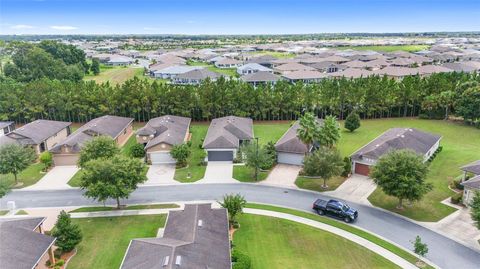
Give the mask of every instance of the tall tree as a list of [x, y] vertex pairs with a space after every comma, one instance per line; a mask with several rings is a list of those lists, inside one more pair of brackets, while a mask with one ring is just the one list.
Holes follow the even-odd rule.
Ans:
[[70, 215], [63, 210], [62, 210], [58, 216], [54, 227], [51, 234], [56, 238], [55, 244], [60, 250], [63, 253], [69, 252], [75, 249], [75, 248], [81, 241], [83, 237], [80, 227], [76, 224], [72, 223]]
[[422, 257], [425, 257], [428, 252], [428, 246], [427, 244], [422, 242], [421, 238], [417, 235], [414, 241], [413, 240], [414, 251], [418, 256], [418, 262], [420, 262]]
[[94, 58], [93, 57], [92, 62], [90, 67], [90, 71], [95, 75], [98, 75], [100, 72], [100, 64], [98, 59]]
[[[266, 170], [271, 168], [275, 162], [275, 155], [271, 152], [269, 148], [258, 145], [256, 141], [243, 146], [242, 146], [240, 150], [241, 153], [244, 157], [245, 166], [255, 169], [261, 169]], [[255, 176], [259, 175], [257, 170], [255, 172]]]
[[317, 121], [316, 117], [311, 113], [307, 112], [300, 118], [299, 123], [299, 127], [297, 130], [297, 134], [300, 140], [304, 143], [309, 146], [311, 146], [318, 136], [320, 130]]
[[318, 134], [318, 141], [321, 146], [331, 147], [335, 146], [338, 141], [340, 138], [340, 130], [339, 125], [335, 117], [333, 116], [327, 116], [324, 121], [323, 125], [320, 129], [319, 133]]
[[78, 164], [82, 168], [88, 161], [97, 159], [102, 158], [110, 158], [114, 156], [120, 152], [120, 151], [116, 143], [112, 138], [105, 136], [99, 136], [86, 143], [83, 147], [80, 153]]
[[80, 181], [81, 181], [80, 185], [82, 189], [86, 190], [84, 195], [99, 201], [104, 202], [110, 198], [116, 200], [117, 208], [120, 208], [120, 198], [128, 198], [131, 193], [137, 188], [137, 185], [146, 181], [145, 165], [141, 162], [139, 160], [119, 155], [113, 157], [108, 159], [101, 158], [91, 160], [84, 164], [83, 171]]
[[354, 111], [352, 111], [347, 117], [345, 120], [344, 127], [351, 132], [352, 132], [360, 127], [360, 118], [358, 114]]
[[35, 151], [29, 147], [24, 147], [20, 145], [16, 144], [7, 144], [0, 148], [0, 174], [6, 174], [10, 173], [14, 175], [16, 185], [19, 185], [18, 178], [18, 174], [25, 169], [35, 161], [36, 157]]
[[386, 194], [399, 198], [397, 209], [403, 209], [403, 200], [416, 201], [420, 200], [424, 195], [432, 189], [432, 184], [425, 182], [428, 171], [427, 165], [423, 161], [422, 157], [418, 155], [414, 152], [409, 150], [400, 150], [396, 151], [392, 151], [384, 155], [377, 161], [370, 174], [374, 181]]
[[239, 194], [226, 194], [228, 195], [224, 195], [223, 200], [222, 202], [218, 202], [223, 208], [227, 209], [229, 218], [229, 222], [232, 227], [235, 224], [237, 220], [237, 216], [243, 213], [243, 209], [247, 203], [247, 202], [243, 196]]
[[338, 150], [334, 148], [326, 147], [321, 147], [312, 154], [305, 157], [303, 171], [305, 175], [315, 177], [320, 177], [323, 181], [323, 188], [327, 188], [327, 181], [333, 177], [341, 175], [344, 170], [344, 163], [342, 158]]
[[476, 86], [467, 89], [461, 94], [459, 98], [455, 107], [457, 114], [464, 117], [464, 120], [468, 122], [473, 123], [479, 119], [480, 119], [480, 86]]
[[476, 191], [472, 200], [470, 204], [471, 209], [471, 215], [472, 219], [475, 223], [476, 227], [480, 230], [480, 191]]

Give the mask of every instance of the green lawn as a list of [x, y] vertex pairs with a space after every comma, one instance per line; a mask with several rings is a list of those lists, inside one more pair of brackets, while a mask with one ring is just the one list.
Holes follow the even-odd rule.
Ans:
[[430, 170], [427, 181], [433, 184], [433, 190], [427, 194], [423, 200], [410, 207], [406, 207], [402, 212], [395, 209], [397, 199], [385, 195], [382, 191], [378, 189], [369, 197], [369, 201], [374, 205], [390, 210], [419, 221], [437, 221], [457, 210], [440, 203], [454, 193], [448, 187], [449, 182], [460, 174], [459, 167], [475, 160], [480, 159], [480, 130], [460, 123], [438, 120], [423, 120], [411, 118], [399, 118], [397, 119], [363, 120], [359, 129], [352, 133], [346, 131], [342, 131], [342, 137], [338, 145], [342, 155], [347, 156], [388, 129], [394, 127], [412, 127], [436, 134], [442, 135], [441, 145], [443, 146], [443, 150], [430, 165]]
[[236, 249], [249, 256], [252, 260], [252, 268], [260, 269], [277, 268], [293, 269], [310, 268], [400, 268], [391, 262], [377, 254], [359, 245], [337, 235], [302, 224], [277, 218], [245, 214], [239, 218], [240, 228], [234, 235], [234, 244]]
[[327, 181], [327, 188], [323, 188], [323, 180], [321, 179], [313, 178], [309, 178], [300, 176], [296, 179], [295, 183], [299, 188], [311, 190], [321, 192], [328, 191], [332, 191], [334, 190], [343, 183], [346, 179], [347, 178], [341, 177], [336, 177], [331, 179]]
[[[124, 210], [132, 210], [151, 209], [162, 209], [177, 208], [180, 206], [176, 204], [149, 204], [147, 205], [131, 205], [121, 209]], [[107, 206], [96, 206], [94, 207], [83, 207], [70, 211], [70, 213], [92, 212], [105, 211], [112, 211], [117, 209], [115, 207]]]
[[[206, 167], [205, 165], [201, 165], [205, 156], [205, 152], [201, 147], [203, 143], [204, 138], [208, 129], [208, 124], [203, 123], [192, 123], [190, 129], [192, 134], [191, 138], [192, 144], [191, 148], [192, 152], [188, 160], [188, 167], [176, 169], [174, 179], [180, 182], [186, 183], [187, 182], [194, 182], [199, 180], [203, 178], [205, 173]], [[191, 173], [191, 178], [187, 178], [188, 173]]]
[[239, 181], [244, 182], [258, 182], [266, 179], [268, 175], [268, 171], [260, 171], [259, 169], [258, 177], [258, 181], [255, 180], [255, 169], [253, 168], [248, 167], [244, 165], [235, 165], [233, 168], [233, 178]]
[[362, 50], [368, 50], [384, 52], [404, 51], [409, 52], [414, 52], [428, 49], [430, 47], [427, 45], [401, 45], [383, 46], [379, 45], [381, 46], [351, 46], [339, 47], [336, 49], [347, 50], [345, 49]]
[[236, 68], [219, 68], [212, 64], [211, 64], [204, 62], [193, 61], [189, 61], [188, 60], [187, 65], [194, 66], [202, 66], [213, 72], [215, 72], [231, 77], [237, 77], [239, 76], [236, 70]]
[[[336, 227], [361, 237], [384, 248], [410, 262], [414, 265], [417, 260], [417, 256], [413, 255], [391, 243], [388, 242], [372, 234], [354, 227], [350, 225], [344, 223], [327, 217], [321, 216], [311, 213], [291, 209], [268, 205], [256, 204], [249, 203], [246, 207], [251, 208], [273, 211], [289, 214], [305, 218], [324, 223], [331, 226]], [[423, 268], [434, 268], [430, 266], [427, 266]], [[241, 229], [244, 227], [242, 225]]]
[[166, 215], [146, 215], [144, 216], [134, 216], [99, 218], [90, 218], [72, 219], [72, 222], [77, 223], [81, 228], [83, 235], [83, 241], [79, 244], [77, 253], [68, 264], [68, 269], [76, 269], [89, 268], [102, 269], [119, 268], [131, 239], [138, 238], [156, 237], [158, 228], [165, 226]]
[[[30, 186], [38, 182], [45, 174], [46, 173], [42, 173], [42, 169], [44, 168], [44, 165], [40, 163], [34, 163], [21, 172], [18, 176], [18, 180], [19, 182], [23, 182], [23, 185], [18, 187], [21, 188], [29, 186]], [[0, 181], [5, 183], [8, 184], [13, 187], [15, 184], [15, 182], [13, 174], [0, 174]]]
[[28, 215], [28, 213], [24, 210], [19, 210], [14, 214], [17, 215]]
[[272, 142], [276, 143], [283, 135], [286, 132], [293, 122], [283, 121], [276, 122], [260, 122], [254, 123], [254, 135], [259, 138], [259, 144], [264, 145], [271, 141]]
[[0, 210], [0, 216], [4, 216], [5, 215], [10, 211], [6, 210]]
[[297, 55], [296, 54], [284, 52], [268, 51], [256, 51], [252, 52], [249, 52], [249, 54], [257, 56], [269, 55], [279, 59], [292, 58], [293, 58]]
[[136, 137], [135, 133], [133, 134], [132, 134], [125, 144], [121, 147], [121, 153], [127, 155], [129, 155], [131, 147], [137, 144]]
[[83, 171], [81, 170], [79, 170], [70, 180], [68, 183], [71, 187], [80, 187], [80, 179], [82, 175]]
[[85, 76], [83, 80], [92, 80], [98, 83], [103, 83], [107, 81], [114, 85], [123, 83], [123, 82], [134, 77], [137, 77], [141, 79], [147, 79], [150, 81], [154, 81], [154, 79], [148, 76], [144, 75], [144, 69], [139, 67], [123, 66], [107, 66], [100, 64], [100, 74], [96, 75], [90, 74]]

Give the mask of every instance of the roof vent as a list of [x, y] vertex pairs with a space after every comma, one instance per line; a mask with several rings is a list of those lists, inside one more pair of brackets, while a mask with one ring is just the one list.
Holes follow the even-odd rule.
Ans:
[[179, 254], [176, 258], [175, 263], [175, 265], [180, 266], [181, 264], [181, 257]]
[[201, 227], [203, 226], [203, 220], [199, 219], [198, 222], [198, 226]]
[[164, 268], [166, 266], [168, 266], [169, 262], [169, 256], [165, 256], [163, 260], [163, 264]]
[[401, 135], [401, 138], [404, 138], [405, 136], [406, 135]]

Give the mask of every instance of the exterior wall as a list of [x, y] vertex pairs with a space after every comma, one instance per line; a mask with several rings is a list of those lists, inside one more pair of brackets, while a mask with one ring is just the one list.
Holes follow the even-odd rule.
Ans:
[[424, 162], [426, 162], [433, 154], [438, 148], [440, 144], [440, 139], [425, 155], [424, 158]]
[[237, 151], [239, 150], [235, 149], [222, 149], [218, 148], [220, 149], [208, 149], [204, 150], [206, 151], [206, 156], [204, 160], [204, 161], [208, 162], [208, 151], [233, 151], [233, 159], [234, 157], [234, 160], [237, 155]]
[[303, 165], [303, 160], [305, 155], [301, 154], [292, 153], [278, 152], [277, 162], [279, 163], [295, 165]]
[[147, 153], [162, 151], [170, 151], [172, 147], [173, 146], [165, 143], [161, 143], [159, 144], [147, 149]]
[[47, 151], [52, 148], [57, 144], [66, 139], [69, 133], [68, 129], [70, 128], [68, 127], [66, 128], [65, 128], [56, 134], [50, 137], [45, 141], [46, 149]]
[[468, 207], [471, 202], [472, 201], [476, 191], [478, 191], [479, 190], [470, 189], [472, 188], [465, 187], [463, 195], [463, 204]]
[[143, 136], [137, 135], [136, 138], [137, 143], [141, 144], [145, 144], [149, 141], [154, 138], [153, 134], [152, 136]]
[[56, 166], [77, 165], [79, 157], [79, 154], [53, 154], [53, 161], [55, 166]]
[[127, 126], [116, 139], [116, 143], [121, 146], [124, 145], [133, 133], [133, 123], [129, 123], [131, 124]]

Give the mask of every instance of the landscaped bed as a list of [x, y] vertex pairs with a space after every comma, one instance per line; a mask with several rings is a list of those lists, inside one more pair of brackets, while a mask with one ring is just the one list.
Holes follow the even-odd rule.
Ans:
[[166, 218], [165, 214], [161, 215], [127, 216], [123, 217], [110, 217], [90, 218], [72, 219], [72, 223], [77, 223], [82, 231], [83, 235], [83, 239], [77, 248], [78, 252], [68, 264], [68, 269], [80, 269], [87, 268], [104, 269], [119, 268], [131, 239], [142, 238], [155, 237], [159, 228], [164, 227]]
[[[175, 204], [151, 204], [147, 205], [135, 205], [127, 206], [120, 209], [123, 210], [132, 210], [151, 209], [164, 209], [175, 208], [179, 208], [179, 205]], [[117, 210], [117, 208], [116, 207], [106, 206], [98, 206], [94, 207], [84, 207], [73, 210], [68, 213], [72, 213], [91, 212], [106, 211], [110, 211]]]

